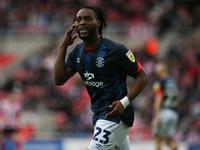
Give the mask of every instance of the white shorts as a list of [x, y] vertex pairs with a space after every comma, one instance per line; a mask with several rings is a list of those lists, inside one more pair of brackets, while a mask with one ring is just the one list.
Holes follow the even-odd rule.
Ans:
[[120, 123], [113, 122], [108, 120], [103, 120], [103, 119], [97, 121], [95, 126], [94, 129], [94, 133], [93, 138], [88, 148], [90, 150], [129, 150], [130, 148], [130, 144], [128, 134], [131, 128], [131, 127], [126, 126], [121, 120]]
[[175, 133], [177, 129], [178, 120], [178, 116], [177, 112], [174, 111], [170, 109], [161, 109], [159, 113], [159, 115], [160, 127], [156, 128], [154, 126], [153, 132], [154, 130], [154, 134], [160, 137], [172, 137]]

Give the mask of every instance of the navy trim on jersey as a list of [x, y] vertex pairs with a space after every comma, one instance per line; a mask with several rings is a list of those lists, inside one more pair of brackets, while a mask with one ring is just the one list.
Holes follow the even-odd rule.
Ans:
[[[106, 48], [104, 44], [103, 43], [99, 49], [98, 53], [97, 58], [104, 58], [106, 54]], [[101, 68], [97, 67], [96, 69], [98, 77], [99, 79], [100, 77], [99, 76], [102, 72], [102, 74], [106, 74], [106, 72], [104, 68]], [[109, 92], [107, 90], [106, 88], [104, 93], [102, 93], [102, 99], [107, 99], [107, 97], [109, 94]], [[104, 85], [100, 88], [104, 89], [106, 86], [107, 85]], [[102, 82], [106, 82], [104, 78], [102, 78]], [[107, 107], [109, 106], [109, 103], [108, 103], [104, 106]]]

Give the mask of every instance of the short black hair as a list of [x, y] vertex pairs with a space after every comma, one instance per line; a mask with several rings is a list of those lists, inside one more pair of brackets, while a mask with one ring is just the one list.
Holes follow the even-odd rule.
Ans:
[[[96, 15], [98, 19], [99, 21], [100, 19], [101, 25], [99, 27], [99, 34], [102, 35], [102, 31], [104, 27], [105, 29], [107, 26], [106, 21], [108, 16], [101, 8], [94, 6], [89, 5], [85, 5], [81, 7], [80, 7], [79, 11], [80, 10], [84, 8], [87, 8], [93, 10]], [[76, 17], [75, 15], [74, 22], [75, 22]]]

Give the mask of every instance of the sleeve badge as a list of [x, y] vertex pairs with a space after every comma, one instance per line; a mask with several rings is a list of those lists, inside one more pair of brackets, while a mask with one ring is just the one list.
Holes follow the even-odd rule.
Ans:
[[127, 57], [133, 62], [135, 62], [135, 58], [131, 51], [129, 50], [126, 54]]
[[161, 84], [159, 82], [155, 82], [153, 85], [153, 90], [156, 91], [160, 90], [161, 88]]

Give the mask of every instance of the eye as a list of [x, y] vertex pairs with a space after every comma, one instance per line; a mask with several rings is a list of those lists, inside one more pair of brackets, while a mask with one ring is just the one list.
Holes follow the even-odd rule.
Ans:
[[93, 18], [89, 17], [84, 18], [87, 20], [85, 21], [89, 21], [88, 22], [92, 20], [92, 19]]
[[90, 21], [91, 21], [91, 18], [88, 18], [85, 20]]
[[81, 20], [80, 18], [76, 18], [75, 21], [79, 23]]

